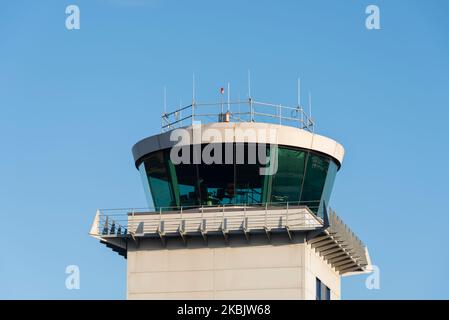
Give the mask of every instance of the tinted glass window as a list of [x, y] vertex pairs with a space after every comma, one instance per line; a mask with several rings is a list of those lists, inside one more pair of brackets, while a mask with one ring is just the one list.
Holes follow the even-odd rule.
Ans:
[[325, 296], [325, 300], [331, 300], [331, 292], [329, 288], [327, 287], [325, 287], [325, 292], [326, 292]]
[[[262, 194], [267, 190], [263, 188], [265, 176], [260, 174], [261, 162], [257, 160], [255, 164], [253, 158], [252, 160], [248, 158], [248, 144], [245, 144], [243, 163], [236, 163], [235, 168], [236, 189], [235, 194], [235, 203], [240, 204], [259, 204], [265, 201], [266, 195]], [[268, 155], [269, 151], [267, 148], [261, 148], [261, 151], [264, 157]], [[255, 145], [252, 145], [254, 153], [257, 150]], [[238, 153], [237, 147], [234, 148], [234, 153]], [[265, 158], [261, 160], [263, 164], [266, 160]]]
[[316, 278], [316, 300], [331, 300], [331, 292], [330, 290], [320, 279]]
[[169, 207], [176, 206], [172, 188], [172, 184], [168, 168], [168, 163], [165, 158], [164, 152], [157, 152], [150, 155], [144, 162], [144, 167], [142, 171], [148, 182], [153, 198], [154, 205], [158, 208], [163, 207]]
[[139, 166], [139, 171], [141, 178], [144, 190], [145, 195], [147, 202], [150, 207], [154, 206], [154, 204], [152, 198], [152, 193], [150, 189], [149, 182], [149, 178], [146, 172], [145, 165], [145, 164], [143, 161]]
[[279, 148], [278, 155], [278, 169], [275, 175], [273, 176], [272, 181], [271, 202], [298, 202], [300, 199], [300, 193], [304, 175], [306, 152], [300, 150], [296, 150], [284, 148]]
[[232, 145], [230, 150], [233, 150], [232, 164], [226, 164], [225, 157], [225, 149], [222, 145], [221, 163], [201, 164], [193, 164], [193, 149], [191, 148], [190, 163], [173, 164], [170, 160], [170, 150], [159, 151], [147, 156], [139, 167], [144, 184], [145, 192], [150, 206], [152, 195], [155, 208], [166, 207], [176, 208], [182, 206], [245, 204], [286, 203], [292, 205], [301, 204], [306, 205], [319, 215], [323, 216], [323, 200], [328, 204], [338, 166], [331, 159], [306, 150], [281, 147], [278, 150], [277, 172], [272, 175], [261, 175], [260, 170], [262, 166], [259, 161], [255, 164], [248, 160], [246, 144], [244, 163], [236, 163], [236, 146]]
[[319, 207], [324, 186], [326, 179], [329, 163], [329, 159], [309, 152], [306, 162], [306, 168], [305, 177], [302, 189], [301, 198], [301, 202], [309, 207], [313, 211], [317, 213]]
[[329, 164], [328, 171], [323, 190], [319, 209], [318, 214], [321, 217], [325, 216], [324, 215], [323, 205], [326, 205], [326, 208], [329, 204], [330, 198], [335, 179], [338, 168], [336, 164], [332, 161], [329, 161]]
[[197, 165], [183, 164], [174, 165], [175, 170], [177, 179], [180, 205], [188, 207], [191, 206], [195, 206], [200, 203], [200, 199], [198, 179], [198, 174]]
[[316, 300], [321, 300], [321, 283], [320, 279], [316, 278]]

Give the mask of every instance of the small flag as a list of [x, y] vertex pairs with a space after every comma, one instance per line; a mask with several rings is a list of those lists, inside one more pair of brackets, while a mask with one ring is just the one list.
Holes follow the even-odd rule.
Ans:
[[224, 87], [220, 88], [220, 93], [223, 94], [224, 92], [224, 88], [222, 88]]

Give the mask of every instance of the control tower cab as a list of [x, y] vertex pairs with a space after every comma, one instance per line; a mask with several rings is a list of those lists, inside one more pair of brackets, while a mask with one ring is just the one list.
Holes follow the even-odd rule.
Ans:
[[194, 102], [188, 106], [162, 115], [162, 132], [137, 142], [132, 149], [135, 165], [141, 176], [149, 208], [120, 210], [97, 210], [90, 234], [127, 259], [127, 298], [134, 299], [341, 299], [340, 280], [342, 275], [369, 272], [371, 264], [367, 248], [329, 207], [334, 181], [343, 161], [344, 147], [332, 139], [314, 133], [314, 122], [300, 106], [290, 107], [250, 100], [204, 104]]

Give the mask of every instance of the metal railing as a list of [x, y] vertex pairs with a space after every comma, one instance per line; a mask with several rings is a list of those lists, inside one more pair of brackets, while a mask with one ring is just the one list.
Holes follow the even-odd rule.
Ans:
[[246, 204], [238, 205], [234, 204], [226, 205], [213, 205], [149, 208], [137, 208], [101, 209], [97, 211], [98, 218], [97, 231], [99, 236], [122, 236], [162, 232], [178, 232], [182, 231], [199, 232], [206, 232], [206, 229], [216, 231], [228, 229], [234, 230], [257, 229], [261, 230], [265, 228], [274, 229], [287, 227], [313, 229], [322, 225], [322, 219], [316, 216], [310, 207], [301, 202], [275, 202], [271, 203]]
[[225, 101], [213, 103], [201, 103], [193, 102], [192, 104], [179, 108], [172, 112], [162, 114], [161, 119], [161, 131], [163, 132], [193, 124], [197, 120], [203, 123], [214, 122], [262, 122], [293, 126], [313, 132], [315, 124], [314, 120], [304, 110], [302, 106], [290, 107], [279, 104], [266, 103], [254, 100], [250, 97], [248, 100], [238, 101]]
[[124, 236], [128, 236], [129, 232], [127, 225], [128, 225], [128, 221], [123, 216], [123, 214], [99, 214], [98, 234], [103, 236], [107, 235]]

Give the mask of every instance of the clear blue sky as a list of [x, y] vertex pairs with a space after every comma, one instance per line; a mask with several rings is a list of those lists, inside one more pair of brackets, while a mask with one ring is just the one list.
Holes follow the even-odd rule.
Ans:
[[[96, 208], [141, 207], [146, 205], [139, 175], [133, 164], [131, 146], [140, 139], [159, 132], [163, 85], [167, 85], [169, 105], [190, 101], [192, 72], [196, 74], [198, 100], [209, 100], [217, 97], [217, 89], [230, 81], [234, 93], [246, 94], [246, 70], [252, 69], [252, 96], [277, 103], [294, 104], [296, 97], [296, 77], [301, 76], [304, 91], [312, 91], [318, 133], [332, 137], [346, 146], [346, 159], [336, 179], [331, 205], [369, 247], [372, 259], [381, 269], [381, 290], [365, 289], [365, 276], [343, 278], [343, 299], [449, 298], [449, 256], [447, 231], [449, 223], [448, 161], [449, 155], [449, 1], [320, 1], [205, 1], [119, 0], [17, 1], [0, 3], [0, 244], [0, 298], [126, 298], [126, 261], [87, 235]], [[365, 28], [365, 9], [368, 4], [378, 4], [381, 14], [381, 30], [371, 32]], [[65, 7], [76, 3], [81, 11], [81, 30], [69, 31], [65, 28]], [[80, 265], [81, 290], [65, 289], [65, 267], [70, 264]]]

